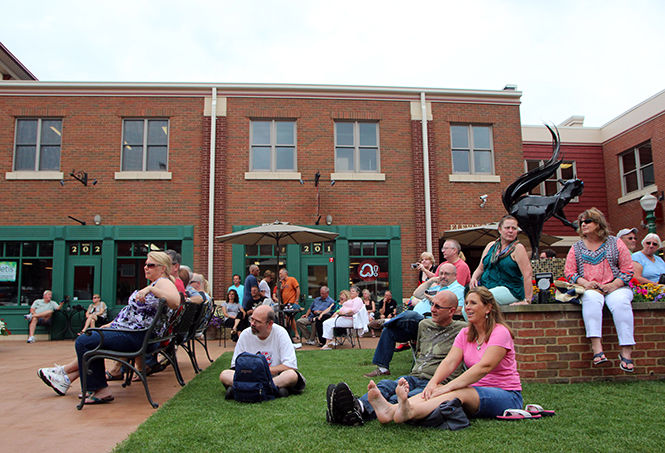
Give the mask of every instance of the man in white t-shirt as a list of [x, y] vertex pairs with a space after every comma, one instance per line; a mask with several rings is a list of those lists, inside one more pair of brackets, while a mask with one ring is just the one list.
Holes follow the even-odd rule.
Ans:
[[270, 368], [274, 383], [280, 390], [280, 395], [285, 396], [289, 393], [302, 393], [305, 386], [305, 380], [298, 371], [295, 350], [288, 333], [283, 327], [275, 323], [275, 314], [272, 308], [266, 305], [259, 305], [250, 316], [250, 327], [242, 331], [237, 342], [231, 364], [231, 368], [221, 372], [220, 380], [227, 389], [227, 393], [233, 382], [236, 357], [243, 352], [263, 355], [266, 359]]

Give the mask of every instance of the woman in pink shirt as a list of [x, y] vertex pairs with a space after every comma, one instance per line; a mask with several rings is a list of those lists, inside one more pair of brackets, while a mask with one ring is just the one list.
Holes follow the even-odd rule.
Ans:
[[[493, 417], [503, 414], [505, 409], [521, 408], [523, 404], [520, 379], [516, 365], [513, 337], [491, 292], [483, 287], [477, 287], [470, 290], [465, 301], [465, 309], [468, 316], [469, 326], [461, 330], [457, 336], [449, 353], [439, 366], [422, 393], [408, 398], [409, 386], [406, 380], [400, 379], [396, 391], [399, 404], [391, 404], [382, 396], [373, 380], [368, 386], [368, 398], [376, 413], [378, 419], [383, 423], [393, 421], [398, 423], [425, 418], [443, 403], [457, 398], [461, 401], [464, 411], [471, 417]], [[439, 384], [455, 370], [463, 359], [467, 370], [458, 377], [445, 384]]]
[[594, 354], [592, 360], [594, 366], [609, 362], [603, 351], [601, 340], [603, 304], [607, 305], [612, 314], [622, 352], [619, 354], [620, 368], [626, 372], [633, 372], [632, 348], [635, 343], [633, 335], [634, 330], [632, 306], [633, 293], [628, 284], [634, 273], [631, 255], [624, 242], [609, 234], [609, 227], [603, 213], [595, 208], [590, 208], [578, 215], [578, 232], [581, 239], [572, 246], [567, 256], [564, 272], [568, 280], [585, 288], [582, 298], [582, 313], [585, 325], [587, 338], [591, 338], [591, 345]]
[[324, 350], [332, 349], [334, 336], [334, 327], [346, 328], [353, 327], [353, 316], [361, 310], [364, 305], [362, 300], [359, 296], [360, 291], [357, 286], [352, 286], [349, 291], [344, 290], [340, 292], [339, 301], [342, 307], [322, 324], [323, 333], [322, 335], [326, 340], [326, 344], [319, 349]]

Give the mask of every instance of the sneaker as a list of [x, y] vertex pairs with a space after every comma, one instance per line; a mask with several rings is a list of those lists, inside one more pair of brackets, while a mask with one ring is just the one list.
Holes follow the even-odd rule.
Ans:
[[46, 385], [50, 386], [59, 395], [64, 395], [72, 384], [64, 371], [64, 367], [57, 366], [50, 368], [42, 368], [38, 370], [38, 375]]
[[377, 367], [376, 369], [369, 373], [364, 374], [365, 377], [372, 378], [380, 376], [384, 376], [391, 375], [390, 370], [382, 371]]
[[361, 415], [360, 404], [357, 397], [352, 392], [348, 385], [341, 381], [335, 388], [332, 398], [332, 419], [337, 423], [348, 426], [358, 426], [363, 425], [364, 422]]
[[326, 396], [326, 421], [329, 423], [336, 423], [332, 416], [333, 412], [332, 406], [334, 391], [335, 393], [336, 385], [334, 384], [330, 384], [327, 389]]
[[294, 349], [298, 349], [302, 348], [302, 343], [293, 343], [293, 345]]
[[313, 340], [308, 340], [304, 343], [307, 345], [312, 345], [310, 346], [317, 345], [317, 342]]
[[277, 387], [278, 391], [278, 397], [283, 398], [287, 397], [289, 396], [289, 392], [287, 388], [283, 387]]
[[29, 336], [27, 340], [27, 343], [32, 343], [36, 342], [36, 340], [34, 336]]
[[399, 352], [407, 350], [411, 347], [409, 343], [403, 343], [399, 345], [394, 349], [395, 352]]
[[31, 320], [33, 316], [31, 313], [27, 313], [29, 314], [25, 314], [24, 317], [27, 321], [31, 321]]

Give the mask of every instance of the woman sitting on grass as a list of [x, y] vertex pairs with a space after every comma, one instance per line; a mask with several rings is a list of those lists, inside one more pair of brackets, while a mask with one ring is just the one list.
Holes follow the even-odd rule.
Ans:
[[[171, 258], [165, 252], [149, 252], [144, 266], [145, 278], [153, 283], [137, 291], [130, 296], [128, 303], [111, 323], [103, 327], [110, 327], [104, 334], [104, 346], [115, 351], [137, 351], [143, 342], [146, 333], [130, 331], [145, 329], [150, 325], [156, 315], [160, 298], [165, 298], [169, 308], [176, 309], [180, 304], [180, 296], [171, 276]], [[101, 335], [97, 332], [79, 336], [75, 343], [77, 358], [66, 365], [39, 369], [38, 376], [59, 395], [64, 395], [72, 384], [79, 376], [79, 372], [85, 352], [95, 349], [99, 344]], [[103, 359], [90, 362], [90, 374], [87, 380], [88, 395], [81, 395], [86, 397], [85, 404], [93, 404], [108, 403], [114, 399], [108, 386]], [[115, 328], [123, 331], [113, 332]]]
[[[412, 420], [424, 419], [444, 402], [459, 398], [466, 414], [471, 417], [484, 418], [492, 418], [511, 408], [521, 408], [523, 404], [520, 379], [516, 366], [513, 337], [491, 292], [483, 287], [477, 287], [470, 290], [465, 300], [465, 309], [468, 316], [469, 326], [462, 329], [457, 336], [449, 353], [441, 363], [422, 393], [408, 399], [409, 385], [405, 379], [400, 379], [396, 391], [399, 404], [391, 404], [384, 398], [374, 382], [370, 381], [368, 388], [368, 398], [380, 422], [385, 424], [391, 421], [401, 423]], [[439, 384], [455, 370], [463, 359], [468, 369], [463, 374], [444, 385]]]

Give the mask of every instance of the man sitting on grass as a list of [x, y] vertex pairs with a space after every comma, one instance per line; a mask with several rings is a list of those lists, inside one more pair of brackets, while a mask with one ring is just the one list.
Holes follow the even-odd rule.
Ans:
[[237, 342], [231, 364], [231, 368], [221, 372], [220, 380], [227, 390], [227, 399], [232, 399], [231, 388], [233, 384], [235, 372], [235, 362], [238, 355], [244, 352], [263, 355], [266, 359], [270, 368], [274, 384], [278, 387], [280, 396], [287, 396], [291, 393], [302, 393], [305, 387], [305, 381], [303, 377], [298, 371], [295, 350], [288, 333], [283, 327], [275, 323], [275, 314], [273, 308], [267, 305], [260, 305], [254, 309], [250, 317], [250, 327], [242, 331]]
[[[458, 333], [466, 326], [466, 322], [453, 320], [453, 315], [458, 306], [457, 296], [451, 291], [445, 290], [439, 293], [432, 299], [431, 308], [432, 318], [423, 320], [419, 323], [416, 354], [416, 360], [410, 374], [402, 377], [409, 383], [409, 397], [422, 392], [441, 362], [449, 352]], [[366, 394], [359, 398], [355, 397], [346, 383], [341, 382], [337, 385], [332, 384], [328, 387], [327, 396], [327, 418], [329, 422], [352, 426], [361, 425], [365, 421], [377, 418]], [[399, 379], [393, 380], [381, 380], [377, 386], [384, 398], [393, 403], [397, 402], [396, 390]], [[456, 378], [463, 370], [463, 364], [448, 377], [447, 381]]]

